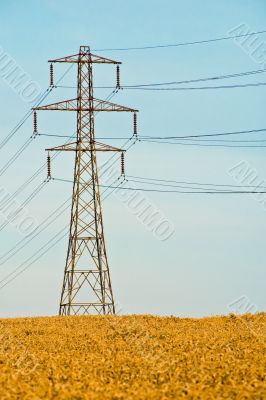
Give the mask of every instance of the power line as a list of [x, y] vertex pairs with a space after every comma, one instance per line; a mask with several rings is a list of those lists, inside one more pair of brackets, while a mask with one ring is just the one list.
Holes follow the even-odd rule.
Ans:
[[242, 188], [261, 188], [265, 189], [265, 186], [247, 185], [241, 185], [221, 184], [207, 183], [197, 182], [179, 181], [175, 180], [163, 179], [153, 178], [147, 177], [143, 177], [127, 175], [127, 178], [139, 179], [141, 180], [158, 182], [169, 183], [186, 184], [190, 185], [207, 186], [223, 187]]
[[[24, 143], [10, 159], [6, 163], [0, 170], [0, 175], [1, 177], [17, 159], [27, 148], [31, 143], [33, 139], [32, 135], [31, 137], [27, 139]], [[34, 112], [30, 109], [23, 118], [11, 132], [0, 144], [0, 149], [2, 149], [9, 141], [14, 135], [23, 125], [32, 114]], [[36, 106], [40, 105], [44, 99], [48, 96], [53, 89], [53, 87], [49, 87], [44, 93], [38, 100], [35, 105]], [[65, 72], [58, 81], [59, 84], [73, 66], [74, 65], [71, 65]]]
[[40, 192], [48, 182], [48, 180], [45, 180], [45, 181], [38, 185], [34, 190], [28, 197], [18, 208], [15, 212], [12, 213], [11, 217], [6, 220], [5, 222], [0, 225], [0, 231], [1, 231], [9, 224], [14, 221], [24, 207], [30, 203]]
[[[159, 183], [146, 181], [134, 179], [130, 179], [126, 178], [126, 182], [129, 182], [138, 183], [156, 186], [167, 187], [177, 188], [182, 189], [201, 190], [209, 190], [208, 188], [204, 189], [196, 187], [195, 188], [187, 183], [186, 186], [179, 185], [175, 184], [163, 183]], [[228, 191], [228, 189], [223, 190], [219, 189], [213, 189], [213, 191], [220, 191], [218, 192], [224, 191]]]
[[[130, 190], [134, 190], [136, 189], [130, 188], [123, 188], [126, 189]], [[228, 39], [232, 39], [234, 37], [228, 37], [230, 38], [226, 38]], [[186, 43], [189, 44], [196, 44], [196, 42], [194, 43]], [[117, 188], [117, 187], [113, 187], [115, 191]], [[218, 39], [215, 40], [222, 40], [222, 38]], [[184, 44], [177, 44], [180, 45], [186, 45]], [[250, 36], [248, 35], [244, 35], [242, 36]], [[112, 186], [109, 186], [109, 188], [112, 188]], [[238, 37], [240, 37], [243, 35], [240, 36], [236, 36]], [[214, 40], [215, 39], [211, 40], [214, 41]], [[257, 33], [252, 33], [255, 34]], [[211, 78], [214, 79], [216, 78]], [[105, 187], [107, 186], [102, 186]], [[172, 44], [171, 46], [173, 46]], [[61, 137], [63, 137], [62, 135]]]
[[[227, 136], [236, 135], [262, 133], [266, 133], [266, 128], [260, 128], [262, 129], [257, 129], [237, 131], [225, 132], [221, 133], [201, 134], [190, 135], [178, 136], [156, 136], [142, 135], [138, 135], [138, 139], [145, 140], [165, 140], [169, 139], [174, 140], [178, 139], [187, 140], [195, 138], [195, 139], [208, 137], [213, 138], [211, 137]], [[63, 138], [67, 138], [71, 139], [76, 138], [76, 136], [72, 136], [56, 134], [51, 134], [41, 133], [37, 135], [40, 136], [54, 137]], [[108, 137], [96, 137], [97, 140], [103, 139], [106, 140], [125, 140], [129, 138], [125, 137]], [[256, 140], [259, 142], [262, 142], [266, 140]], [[248, 142], [254, 142], [253, 141], [246, 141]], [[237, 142], [243, 142], [242, 140]], [[207, 140], [210, 141], [215, 141], [213, 140]], [[228, 141], [230, 140], [225, 140]]]
[[[262, 132], [266, 131], [266, 130], [259, 130], [236, 132], [220, 134], [200, 135], [187, 136], [181, 137], [158, 137], [146, 136], [138, 135], [139, 141], [144, 142], [151, 143], [168, 144], [189, 146], [210, 147], [249, 148], [262, 148], [266, 146], [260, 145], [241, 145], [238, 143], [265, 143], [266, 140], [262, 139], [252, 140], [210, 140], [201, 140], [196, 138], [204, 137], [233, 135], [245, 133], [253, 133]], [[39, 136], [57, 137], [70, 138], [76, 138], [73, 136], [67, 136], [52, 134], [39, 134]], [[127, 139], [124, 137], [98, 137], [97, 140], [103, 139], [106, 140], [122, 140]], [[173, 140], [177, 139], [181, 139], [187, 141], [192, 141], [192, 143], [172, 142], [166, 141], [164, 140], [168, 138]], [[207, 144], [197, 143], [199, 142], [210, 142]], [[227, 144], [229, 143], [234, 143], [234, 145]], [[225, 144], [216, 144], [218, 143], [227, 143]], [[191, 139], [194, 136], [195, 140]], [[215, 144], [210, 143], [214, 142]]]
[[[11, 131], [0, 143], [0, 149], [2, 149], [24, 124], [32, 114], [33, 113], [32, 109], [30, 109]], [[49, 87], [39, 96], [34, 104], [34, 108], [35, 107], [39, 106], [42, 102], [50, 93], [54, 88], [55, 87]], [[70, 65], [65, 72], [59, 79], [56, 84], [60, 83], [70, 70], [73, 66], [74, 65]]]
[[[32, 110], [30, 109], [24, 116], [11, 131], [0, 143], [0, 148], [1, 150], [18, 131], [24, 124], [31, 115], [32, 114]], [[49, 88], [45, 90], [45, 91], [38, 100], [35, 104], [34, 106], [36, 106], [40, 105], [43, 100], [47, 97], [51, 90], [51, 88]]]
[[[220, 75], [211, 77], [194, 79], [178, 81], [163, 82], [149, 83], [129, 85], [124, 85], [119, 88], [121, 89], [130, 89], [150, 87], [167, 86], [185, 84], [196, 83], [200, 82], [213, 81], [242, 77], [264, 73], [266, 72], [266, 69], [260, 69], [258, 70], [248, 71], [237, 73], [224, 75]], [[114, 89], [114, 87], [112, 86], [96, 86], [95, 89]], [[57, 85], [56, 88], [60, 88], [73, 89], [76, 87], [72, 86], [63, 86]]]
[[[188, 191], [168, 190], [162, 190], [152, 189], [142, 188], [123, 187], [119, 187], [114, 189], [136, 191], [148, 192], [165, 193], [169, 193], [190, 194], [238, 194], [266, 194], [266, 190], [264, 191]], [[102, 185], [100, 186], [104, 187], [106, 186]]]
[[[15, 246], [2, 256], [1, 255], [0, 260], [7, 256], [8, 256], [0, 265], [2, 265], [5, 263], [16, 254], [42, 232], [56, 220], [68, 207], [68, 206], [60, 212], [56, 217], [52, 219], [52, 221], [47, 224], [38, 232], [25, 243], [21, 246], [12, 254], [9, 254], [14, 250], [24, 241], [27, 237], [23, 239], [18, 243]], [[20, 271], [13, 277], [0, 287], [0, 289], [4, 287], [13, 281], [17, 277], [37, 261], [67, 235], [67, 232], [40, 255], [36, 258], [28, 265]], [[25, 262], [24, 262], [12, 272], [2, 279], [0, 282], [1, 284], [3, 282], [11, 276], [22, 267], [24, 266]], [[69, 200], [69, 199], [55, 210], [48, 218], [49, 220], [56, 212], [56, 211], [61, 209]], [[103, 198], [103, 202], [111, 194], [112, 194], [116, 187], [118, 187], [123, 183], [121, 182], [108, 194]], [[30, 259], [33, 257], [49, 243], [45, 245], [30, 257]], [[117, 156], [115, 155], [111, 156], [107, 162], [107, 165], [114, 158]], [[136, 141], [130, 143], [130, 146], [126, 150], [128, 151], [136, 142]], [[113, 166], [116, 161], [115, 159], [109, 166], [109, 170]], [[109, 185], [104, 191], [104, 193], [113, 186]], [[125, 147], [130, 140], [129, 138], [123, 147]], [[54, 239], [63, 231], [61, 231], [52, 239]], [[39, 227], [43, 225], [46, 220], [45, 219]], [[104, 170], [102, 174], [103, 175], [105, 174], [106, 170]], [[30, 260], [27, 258], [26, 262]], [[115, 180], [112, 185], [116, 182]]]
[[[66, 237], [68, 233], [68, 224], [62, 229], [47, 242], [40, 248], [30, 257], [2, 279], [0, 281], [0, 290], [2, 289], [13, 281], [35, 263], [42, 257], [58, 243], [65, 237]], [[112, 194], [115, 189], [118, 188], [121, 183], [121, 181], [117, 186], [113, 187], [114, 186], [106, 186], [106, 192], [109, 188], [113, 188], [114, 190], [108, 193], [103, 199], [103, 201]], [[50, 245], [47, 249], [47, 245]]]
[[[187, 185], [186, 187], [174, 185], [169, 185], [169, 183], [173, 183], [189, 185], [208, 186], [220, 187], [243, 188], [252, 188], [253, 186], [247, 185], [225, 185], [208, 183], [190, 182], [157, 179], [144, 177], [132, 176], [127, 176], [130, 178], [140, 179], [143, 181], [138, 181], [131, 179], [129, 180], [138, 183], [149, 183], [142, 180], [148, 181], [152, 181], [168, 183], [168, 185], [160, 184], [160, 186], [187, 188]], [[3, 264], [16, 254], [44, 230], [68, 208], [67, 206], [48, 224], [47, 224], [37, 233], [31, 238], [22, 246], [18, 250], [14, 252], [10, 255], [11, 252], [18, 247], [20, 243], [24, 241], [25, 238], [21, 241], [12, 249], [3, 255], [0, 259], [6, 258], [1, 264]], [[59, 210], [67, 203], [64, 201], [63, 205], [56, 209], [48, 218], [49, 219]], [[68, 180], [64, 179], [54, 179], [63, 182], [73, 182]], [[191, 188], [195, 194], [195, 190], [198, 190], [198, 188], [189, 187]], [[210, 192], [208, 188], [204, 188], [204, 193], [208, 191]], [[127, 150], [135, 144], [133, 141]], [[42, 226], [47, 220], [45, 219], [40, 226]], [[257, 190], [261, 186], [254, 186]], [[241, 193], [252, 193], [250, 192], [245, 192], [241, 191]], [[223, 193], [224, 191], [218, 191], [218, 193]], [[217, 188], [213, 190], [217, 193]], [[263, 193], [261, 192], [252, 192], [253, 193]], [[232, 193], [232, 191], [226, 191], [226, 192]], [[110, 167], [115, 163], [113, 162]], [[111, 157], [110, 161], [114, 157]], [[9, 258], [5, 257], [9, 255]], [[143, 189], [144, 191], [147, 189]]]
[[[185, 189], [200, 190], [197, 188], [190, 187], [186, 186], [176, 185], [167, 184], [167, 185], [160, 183], [155, 183], [143, 181], [140, 181], [132, 179], [127, 179], [126, 177], [125, 181], [127, 182], [140, 183], [152, 185], [159, 186], [175, 187]], [[72, 181], [70, 180], [59, 178], [53, 178], [53, 180], [61, 182], [72, 183]], [[219, 192], [220, 192], [229, 191], [227, 190], [222, 190], [224, 191], [219, 190]], [[130, 190], [134, 190], [134, 188], [127, 188]], [[101, 187], [105, 187], [104, 185], [100, 185]], [[143, 188], [143, 191], [145, 191], [145, 188]], [[207, 188], [203, 190], [208, 190]], [[214, 189], [212, 189], [216, 191], [218, 190]]]
[[225, 132], [221, 133], [201, 134], [190, 135], [178, 136], [163, 136], [165, 137], [159, 136], [139, 136], [140, 138], [147, 139], [157, 140], [174, 139], [187, 139], [209, 137], [229, 136], [233, 135], [237, 135], [255, 133], [262, 133], [266, 132], [266, 128], [262, 128], [260, 129], [247, 130], [237, 131]]
[[239, 145], [221, 144], [214, 144], [208, 143], [210, 144], [194, 143], [185, 143], [174, 141], [176, 142], [171, 142], [160, 140], [149, 140], [141, 139], [141, 142], [149, 143], [166, 144], [172, 145], [187, 146], [209, 147], [213, 147], [232, 148], [265, 148], [266, 146], [264, 145]]
[[53, 137], [65, 138], [69, 138], [76, 139], [76, 136], [58, 135], [60, 134], [51, 134], [37, 133], [36, 136], [40, 136]]
[[262, 69], [258, 70], [248, 71], [237, 73], [224, 75], [220, 75], [212, 77], [194, 79], [178, 81], [163, 82], [157, 83], [142, 84], [132, 85], [124, 85], [121, 87], [127, 89], [132, 88], [140, 87], [161, 86], [165, 86], [174, 85], [187, 84], [201, 82], [221, 80], [247, 76], [259, 74], [264, 73], [266, 72], [266, 69]]
[[[195, 187], [196, 190], [185, 191], [173, 190], [164, 190], [152, 189], [141, 187], [143, 188], [124, 187], [120, 187], [116, 189], [134, 191], [148, 192], [169, 193], [191, 194], [262, 194], [266, 193], [266, 189], [265, 191], [243, 191], [223, 190], [199, 190]], [[58, 178], [52, 178], [56, 181], [60, 181], [63, 182], [72, 183], [72, 181], [70, 180]], [[99, 185], [104, 188], [108, 186], [103, 185]], [[144, 182], [142, 183], [146, 183], [148, 182]], [[192, 189], [194, 188], [190, 188], [188, 189]], [[115, 189], [117, 188], [112, 187]], [[110, 188], [112, 188], [111, 185]]]
[[[9, 201], [13, 199], [19, 194], [46, 168], [46, 163], [44, 163], [35, 173], [16, 190], [4, 203], [4, 204]], [[29, 145], [33, 139], [32, 137], [28, 139], [27, 140], [15, 154], [2, 168], [0, 171], [0, 176], [12, 165], [19, 156]], [[108, 99], [109, 100], [115, 95], [117, 91], [112, 91], [106, 100]], [[51, 158], [51, 160], [53, 160], [57, 157], [58, 157], [60, 153], [59, 152], [55, 152]], [[67, 72], [68, 72], [70, 68], [68, 68], [68, 69], [63, 76], [65, 76]], [[66, 141], [67, 144], [70, 141]], [[59, 78], [62, 79], [63, 77]], [[0, 205], [3, 206], [3, 204]]]
[[[13, 194], [11, 198], [13, 198], [18, 194], [22, 192], [46, 167], [46, 163], [44, 163], [28, 180], [21, 185], [19, 189], [18, 188], [14, 194]], [[0, 177], [18, 157], [25, 149], [29, 145], [32, 138], [29, 138], [13, 157], [0, 171]], [[112, 99], [117, 92], [117, 90], [114, 90], [109, 94], [105, 100], [107, 101]], [[56, 152], [52, 155], [51, 160], [53, 160], [59, 156], [60, 152]], [[63, 137], [72, 138], [76, 138], [76, 136], [61, 136]], [[70, 141], [69, 140], [64, 143], [66, 144]], [[97, 115], [97, 113], [94, 114]]]
[[16, 197], [18, 195], [23, 192], [26, 188], [42, 171], [46, 165], [46, 163], [45, 163], [29, 178], [10, 196], [2, 201], [0, 204], [2, 210], [5, 206], [5, 204], [6, 204]]
[[[27, 237], [20, 241], [11, 249], [1, 257], [0, 258], [1, 259], [2, 259], [7, 256], [8, 256], [0, 265], [2, 265], [6, 262], [16, 254], [35, 238], [37, 236], [42, 232], [62, 214], [65, 210], [63, 210], [59, 215], [48, 224], [47, 224], [38, 232], [32, 237], [23, 245], [23, 242]], [[35, 172], [32, 177], [27, 180], [15, 193], [17, 193], [20, 191], [24, 190], [25, 186], [26, 185], [30, 183], [42, 170], [46, 165], [45, 163], [44, 165]], [[117, 90], [114, 90], [116, 91], [112, 91], [107, 97], [106, 100], [110, 100], [117, 92]], [[54, 154], [52, 158], [54, 158], [59, 155], [59, 152]], [[30, 196], [31, 198], [36, 195], [34, 192]], [[59, 207], [60, 210], [65, 203]], [[44, 220], [40, 226], [44, 224]], [[128, 141], [124, 144], [126, 145]], [[47, 250], [43, 253], [45, 254]], [[11, 196], [14, 197], [14, 194]], [[47, 218], [49, 219], [51, 216]], [[109, 158], [112, 159], [113, 157]], [[22, 244], [22, 246], [19, 245]], [[15, 252], [13, 251], [16, 250]]]
[[260, 82], [256, 83], [239, 84], [229, 85], [213, 86], [193, 87], [183, 87], [173, 88], [143, 87], [129, 87], [123, 89], [132, 90], [153, 91], [184, 91], [205, 90], [209, 90], [228, 89], [243, 88], [252, 87], [256, 87], [265, 86], [266, 82]]
[[[0, 284], [4, 283], [0, 287], [1, 290], [4, 287], [33, 264], [39, 258], [35, 259], [34, 258], [36, 256], [40, 253], [44, 248], [45, 249], [41, 256], [47, 253], [47, 251], [53, 247], [54, 246], [50, 246], [47, 250], [45, 248], [55, 240], [59, 236], [60, 236], [62, 240], [65, 235], [61, 236], [59, 235], [66, 231], [66, 229], [68, 225], [69, 224], [65, 225], [63, 229], [62, 229], [42, 246], [31, 256], [22, 263], [11, 272], [4, 277], [4, 278], [0, 280]], [[34, 259], [28, 266], [27, 263], [31, 261], [33, 259]], [[14, 278], [12, 276], [17, 272], [17, 273]], [[59, 240], [54, 243], [54, 245], [58, 243]], [[22, 271], [21, 268], [25, 266], [25, 267]]]
[[187, 138], [189, 139], [182, 139], [190, 142], [214, 142], [221, 143], [219, 142], [226, 143], [262, 143], [266, 142], [266, 140], [265, 139], [241, 140], [220, 139], [191, 139]]
[[125, 51], [142, 50], [146, 50], [162, 48], [177, 47], [194, 45], [201, 44], [213, 43], [214, 42], [230, 40], [238, 38], [245, 37], [262, 34], [266, 33], [266, 29], [261, 31], [253, 32], [249, 33], [231, 36], [222, 37], [197, 41], [193, 41], [181, 42], [173, 44], [157, 45], [146, 46], [134, 47], [116, 48], [112, 48], [94, 49], [93, 51], [101, 52], [102, 51]]
[[41, 224], [37, 227], [37, 229], [33, 231], [31, 235], [26, 236], [23, 238], [14, 246], [2, 255], [1, 254], [0, 261], [0, 266], [4, 264], [13, 257], [20, 252], [23, 248], [38, 236], [64, 213], [69, 207], [69, 202], [71, 198], [70, 196], [66, 201], [65, 201], [51, 213], [48, 217], [43, 220]]
[[[43, 163], [40, 168], [36, 170], [36, 172], [18, 188], [8, 200], [9, 201], [10, 200], [20, 193], [46, 168], [46, 163]], [[28, 146], [27, 142], [31, 140], [31, 138], [29, 138], [13, 157], [18, 158], [18, 157], [24, 149]], [[0, 170], [0, 175], [1, 177], [1, 173], [5, 172], [5, 170], [9, 167], [11, 160]], [[57, 157], [59, 156], [60, 152], [55, 152], [51, 158], [51, 160], [53, 160]], [[114, 91], [110, 93], [110, 94], [106, 99], [106, 100], [110, 100], [114, 95]], [[68, 138], [72, 138], [75, 136], [68, 136]], [[64, 144], [66, 144], [70, 141], [66, 141], [66, 143]], [[15, 160], [11, 161], [14, 162]]]
[[[40, 168], [36, 170], [30, 178], [28, 178], [15, 192], [5, 201], [9, 201], [16, 197], [17, 195], [21, 193], [29, 186], [31, 182], [33, 182], [38, 175], [46, 168], [46, 163], [44, 163]], [[56, 153], [50, 158], [53, 159], [58, 154]], [[2, 204], [1, 205], [2, 207]]]
[[[39, 136], [52, 137], [63, 138], [76, 139], [76, 136], [72, 136], [56, 134], [51, 134], [39, 133], [35, 136]], [[97, 140], [126, 140], [130, 139], [131, 140], [133, 138], [125, 137], [96, 137]]]
[[[144, 181], [143, 178], [139, 178], [143, 180], [133, 179], [126, 179], [127, 182], [131, 182], [136, 183], [151, 185], [155, 186], [168, 187], [187, 189], [198, 190], [202, 190], [206, 191], [210, 190], [209, 187], [203, 188], [204, 184], [199, 184], [196, 186], [202, 186], [200, 187], [196, 187], [190, 186], [193, 184], [188, 182], [184, 183], [187, 186], [178, 185], [177, 183], [173, 184], [161, 180], [159, 184], [159, 182]], [[230, 192], [233, 190], [228, 188], [235, 188], [233, 189], [247, 188], [254, 189], [254, 188], [258, 189], [259, 188], [255, 186], [251, 186], [231, 185], [230, 186], [224, 185], [219, 185], [211, 184], [213, 185], [208, 185], [214, 188], [213, 191], [226, 192]], [[221, 190], [220, 187], [224, 187], [226, 189]], [[262, 188], [266, 190], [266, 185]], [[161, 183], [164, 182], [166, 183]]]
[[6, 163], [0, 170], [0, 175], [1, 177], [17, 159], [28, 147], [32, 141], [34, 139], [31, 137], [27, 139], [23, 144], [16, 152]]

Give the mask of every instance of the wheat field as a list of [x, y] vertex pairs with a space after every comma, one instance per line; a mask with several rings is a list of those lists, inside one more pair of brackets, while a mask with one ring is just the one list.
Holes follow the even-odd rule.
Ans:
[[0, 364], [0, 398], [29, 400], [46, 399], [92, 400], [153, 399], [257, 399], [266, 399], [265, 373], [266, 369], [265, 356], [266, 314], [261, 313], [254, 315], [215, 317], [198, 319], [146, 316], [119, 316], [55, 317], [12, 319], [0, 319], [1, 337]]

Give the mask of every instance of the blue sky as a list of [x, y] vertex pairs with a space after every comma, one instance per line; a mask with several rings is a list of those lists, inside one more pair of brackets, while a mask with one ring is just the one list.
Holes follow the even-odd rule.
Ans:
[[[174, 224], [175, 232], [168, 241], [158, 241], [114, 195], [104, 202], [104, 218], [114, 295], [124, 313], [146, 313], [166, 315], [197, 316], [229, 313], [229, 304], [245, 295], [259, 310], [265, 309], [265, 233], [266, 211], [253, 196], [218, 196], [148, 193], [146, 197]], [[80, 45], [89, 45], [94, 49], [130, 47], [194, 41], [227, 36], [230, 30], [245, 22], [254, 32], [265, 29], [265, 2], [261, 0], [209, 1], [136, 1], [129, 3], [116, 0], [97, 3], [93, 1], [10, 1], [0, 4], [0, 46], [44, 89], [49, 85], [49, 66], [46, 60], [77, 53]], [[226, 132], [265, 128], [265, 86], [236, 89], [181, 92], [167, 92], [121, 91], [113, 98], [114, 102], [140, 109], [139, 130], [142, 135], [165, 136]], [[123, 62], [121, 69], [121, 84], [128, 84], [187, 80], [261, 69], [261, 65], [232, 40], [192, 46], [166, 48], [142, 51], [118, 51], [99, 53]], [[244, 160], [254, 168], [261, 180], [265, 179], [265, 148], [237, 148], [178, 146], [139, 142], [126, 155], [126, 170], [129, 175], [175, 180], [237, 184], [227, 171]], [[0, 316], [52, 315], [57, 313], [67, 246], [66, 238], [8, 285], [0, 290]], [[62, 138], [37, 137], [1, 177], [1, 186], [12, 193], [46, 161], [45, 148], [61, 144]], [[27, 211], [40, 222], [51, 214], [53, 210], [71, 195], [71, 184], [51, 181], [27, 207]], [[19, 95], [0, 78], [1, 138], [5, 138], [30, 107]], [[14, 257], [0, 267], [0, 280], [26, 260], [68, 222], [70, 216], [67, 212]], [[130, 137], [132, 130], [131, 116], [117, 115], [100, 115], [96, 120], [96, 136], [111, 136]], [[75, 116], [64, 113], [39, 113], [39, 131], [71, 136], [75, 129]], [[1, 151], [0, 169], [32, 134], [32, 119], [30, 118]], [[63, 153], [52, 165], [52, 174], [58, 178], [72, 179], [74, 159]], [[9, 225], [0, 231], [1, 239], [0, 257], [23, 238], [14, 226]], [[95, 71], [95, 85], [112, 85], [115, 80], [114, 68], [100, 65]], [[55, 89], [43, 104], [74, 97], [74, 89]], [[224, 81], [224, 84], [265, 82], [264, 74]], [[18, 198], [22, 203], [45, 178], [45, 170]], [[76, 72], [73, 68], [64, 79], [63, 85], [75, 85]], [[65, 72], [66, 66], [55, 65], [55, 80]], [[97, 97], [105, 98], [110, 91], [97, 90]], [[266, 41], [266, 34], [258, 36], [261, 41]], [[114, 145], [124, 144], [123, 139]]]

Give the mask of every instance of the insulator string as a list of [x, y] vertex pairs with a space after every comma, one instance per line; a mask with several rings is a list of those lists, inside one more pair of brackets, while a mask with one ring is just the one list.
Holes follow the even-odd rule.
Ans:
[[137, 136], [138, 135], [137, 128], [137, 113], [134, 113], [134, 128], [133, 132], [134, 136]]
[[33, 116], [34, 114], [34, 133], [37, 133], [38, 129], [37, 128], [37, 113], [35, 110]]
[[119, 89], [121, 88], [120, 83], [120, 67], [121, 66], [117, 65], [116, 75], [117, 79], [116, 88]]
[[48, 153], [47, 160], [47, 179], [51, 179], [51, 160], [50, 153]]
[[125, 163], [124, 152], [122, 152], [121, 155], [121, 176], [124, 177], [125, 177]]
[[50, 67], [50, 87], [54, 87], [54, 76], [53, 65], [51, 62]]

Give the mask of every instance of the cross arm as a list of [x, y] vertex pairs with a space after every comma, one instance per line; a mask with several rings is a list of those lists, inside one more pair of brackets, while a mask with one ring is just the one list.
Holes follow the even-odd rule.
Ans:
[[127, 150], [122, 149], [112, 146], [98, 142], [94, 141], [92, 146], [89, 142], [83, 143], [74, 142], [63, 145], [45, 149], [47, 151], [75, 151], [89, 152], [93, 150], [95, 151], [110, 152], [124, 152]]
[[89, 106], [90, 102], [89, 99], [82, 99], [80, 102], [78, 98], [72, 99], [64, 101], [36, 107], [33, 108], [34, 111], [39, 110], [45, 110], [68, 111], [91, 111], [100, 112], [104, 111], [109, 112], [132, 112], [136, 113], [138, 110], [120, 105], [106, 101], [94, 98], [92, 103], [93, 107]]
[[92, 54], [85, 53], [83, 54], [76, 54], [56, 59], [48, 60], [48, 62], [53, 63], [88, 63], [93, 64], [91, 63], [102, 64], [114, 64], [118, 65], [122, 63], [108, 58], [107, 58]]

